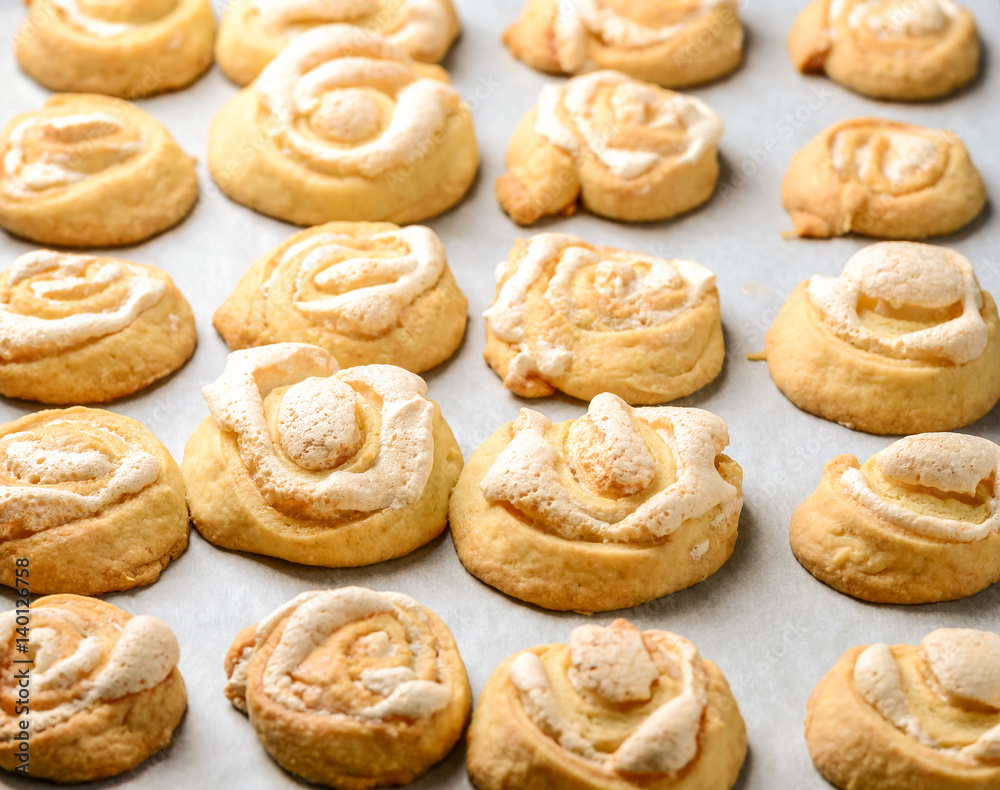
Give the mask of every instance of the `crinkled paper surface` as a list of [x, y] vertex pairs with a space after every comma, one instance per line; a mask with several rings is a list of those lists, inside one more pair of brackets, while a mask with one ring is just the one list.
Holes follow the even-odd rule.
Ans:
[[[745, 469], [745, 503], [735, 555], [719, 572], [695, 587], [627, 611], [590, 617], [547, 612], [505, 597], [464, 572], [447, 534], [405, 558], [366, 568], [330, 571], [216, 549], [192, 530], [190, 548], [151, 586], [105, 598], [128, 611], [160, 616], [179, 636], [190, 708], [170, 747], [129, 774], [101, 786], [136, 788], [291, 788], [297, 783], [265, 754], [246, 718], [225, 700], [223, 658], [234, 635], [301, 591], [355, 584], [407, 593], [440, 615], [455, 634], [477, 697], [494, 667], [512, 652], [540, 643], [565, 642], [574, 625], [624, 616], [643, 628], [663, 628], [684, 635], [725, 671], [748, 725], [750, 752], [738, 786], [742, 790], [819, 790], [828, 786], [811, 766], [802, 727], [808, 693], [842, 653], [855, 644], [917, 642], [934, 627], [963, 626], [996, 630], [1000, 619], [1000, 586], [960, 602], [907, 608], [860, 603], [821, 585], [797, 564], [788, 547], [788, 521], [796, 505], [816, 487], [825, 461], [843, 452], [865, 459], [892, 440], [853, 432], [798, 411], [773, 387], [764, 362], [748, 362], [745, 353], [763, 350], [765, 331], [792, 288], [813, 274], [838, 275], [849, 256], [869, 242], [860, 238], [814, 241], [781, 239], [792, 224], [780, 205], [780, 181], [791, 156], [825, 126], [851, 116], [876, 115], [953, 130], [964, 139], [992, 194], [1000, 197], [1000, 109], [1000, 6], [990, 0], [966, 0], [978, 19], [986, 53], [984, 77], [953, 98], [929, 104], [889, 104], [862, 98], [820, 77], [803, 77], [793, 69], [784, 41], [799, 3], [792, 0], [747, 0], [741, 12], [748, 29], [747, 64], [727, 80], [690, 91], [708, 102], [725, 120], [720, 191], [707, 206], [675, 221], [630, 227], [584, 214], [541, 222], [537, 229], [566, 231], [599, 243], [701, 262], [717, 273], [728, 354], [720, 379], [678, 404], [706, 408], [728, 420], [732, 442], [728, 451]], [[509, 394], [481, 357], [485, 341], [482, 314], [494, 297], [493, 270], [522, 231], [501, 212], [492, 193], [511, 133], [545, 84], [553, 80], [512, 59], [500, 41], [500, 32], [518, 16], [522, 0], [458, 0], [465, 32], [444, 64], [474, 113], [483, 164], [471, 194], [456, 209], [427, 223], [446, 243], [450, 265], [470, 302], [468, 335], [454, 359], [426, 375], [430, 396], [439, 402], [467, 457], [495, 429], [528, 405], [557, 420], [581, 416], [586, 404], [559, 396], [528, 403]], [[200, 342], [192, 362], [171, 378], [110, 408], [146, 423], [180, 461], [187, 438], [208, 412], [199, 390], [221, 373], [227, 348], [211, 327], [211, 315], [253, 261], [298, 229], [236, 205], [218, 193], [204, 168], [209, 121], [235, 90], [216, 68], [188, 90], [138, 102], [167, 126], [197, 161], [204, 194], [193, 217], [158, 238], [116, 254], [168, 270], [196, 310]], [[26, 9], [10, 0], [0, 7], [1, 121], [40, 106], [48, 93], [18, 71], [11, 45]], [[1000, 220], [994, 207], [966, 230], [938, 240], [970, 258], [986, 290], [1000, 293]], [[463, 742], [414, 787], [467, 789]], [[1000, 442], [1000, 409], [965, 430]], [[0, 233], [0, 266], [34, 247]], [[41, 406], [0, 399], [0, 421], [8, 422]], [[3, 775], [3, 783], [20, 789], [43, 785]], [[0, 603], [11, 608], [15, 595], [4, 587]]]

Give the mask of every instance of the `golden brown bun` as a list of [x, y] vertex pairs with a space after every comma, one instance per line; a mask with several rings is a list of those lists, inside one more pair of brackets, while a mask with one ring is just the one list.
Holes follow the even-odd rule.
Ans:
[[827, 128], [793, 156], [782, 185], [782, 203], [794, 222], [794, 233], [806, 237], [826, 238], [853, 233], [885, 239], [920, 239], [954, 232], [976, 219], [987, 201], [986, 188], [962, 141], [951, 132], [873, 118], [846, 120]]
[[638, 81], [614, 71], [599, 71], [545, 87], [535, 108], [525, 115], [515, 131], [506, 155], [507, 172], [496, 181], [497, 198], [505, 212], [519, 225], [531, 225], [543, 216], [575, 213], [578, 201], [590, 212], [613, 219], [631, 222], [662, 220], [690, 210], [706, 202], [713, 193], [718, 175], [717, 145], [723, 134], [722, 119], [701, 100]]
[[[133, 616], [106, 602], [74, 595], [52, 595], [30, 603], [30, 639], [35, 648], [33, 661], [26, 664], [13, 663], [25, 656], [14, 651], [16, 610], [0, 613], [0, 640], [6, 647], [0, 654], [0, 672], [6, 680], [0, 708], [0, 767], [11, 772], [23, 765], [21, 743], [15, 736], [24, 717], [15, 713], [16, 673], [27, 669], [30, 677], [30, 714], [28, 776], [63, 783], [80, 783], [109, 778], [128, 771], [168, 745], [187, 707], [185, 684], [176, 666], [180, 650], [175, 636], [166, 625], [152, 616]], [[51, 663], [43, 667], [39, 660], [43, 648]], [[29, 567], [34, 581], [35, 561]]]
[[180, 368], [191, 357], [198, 339], [192, 309], [167, 273], [155, 267], [112, 258], [39, 250], [17, 258], [12, 268], [0, 274], [0, 319], [8, 344], [0, 349], [0, 393], [6, 396], [57, 404], [106, 402], [135, 393]]
[[465, 332], [467, 303], [447, 263], [444, 245], [429, 228], [413, 226], [402, 229], [390, 223], [330, 223], [297, 233], [255, 262], [214, 316], [215, 327], [233, 350], [281, 342], [305, 342], [325, 348], [345, 367], [370, 364], [392, 364], [419, 374], [442, 363], [454, 354]]
[[587, 625], [573, 630], [569, 644], [545, 644], [508, 657], [492, 674], [478, 701], [468, 735], [468, 770], [479, 790], [549, 790], [627, 790], [638, 787], [653, 790], [727, 790], [735, 784], [746, 753], [746, 729], [737, 705], [722, 673], [713, 662], [702, 660], [692, 643], [666, 631], [641, 631], [620, 618], [606, 628]]
[[[508, 595], [549, 609], [594, 612], [634, 606], [697, 583], [718, 570], [733, 553], [742, 501], [740, 466], [721, 452], [729, 440], [723, 420], [701, 410], [660, 407], [632, 409], [614, 395], [602, 395], [593, 401], [586, 417], [554, 425], [536, 412], [524, 408], [517, 422], [505, 424], [475, 451], [463, 471], [450, 502], [450, 526], [460, 560], [469, 572]], [[678, 436], [676, 450], [669, 449], [664, 439], [672, 432]]]
[[306, 30], [327, 23], [347, 23], [361, 31], [385, 35], [416, 61], [436, 64], [443, 59], [460, 31], [459, 18], [451, 0], [434, 0], [417, 4], [409, 0], [377, 0], [368, 4], [339, 0], [318, 0], [310, 4], [295, 5], [277, 0], [237, 0], [229, 3], [223, 16], [215, 49], [216, 58], [224, 74], [239, 86], [248, 85], [296, 37]]
[[[799, 285], [780, 311], [766, 338], [768, 368], [777, 386], [798, 408], [855, 429], [875, 434], [902, 434], [951, 430], [971, 423], [988, 413], [1000, 398], [1000, 318], [991, 295], [981, 290], [968, 259], [947, 248], [908, 243], [880, 243], [864, 249], [851, 258], [841, 278], [816, 277]], [[835, 295], [827, 308], [819, 307], [811, 296], [817, 285], [823, 289], [817, 298]]]
[[[228, 197], [257, 211], [298, 225], [311, 226], [334, 221], [383, 221], [406, 225], [439, 214], [459, 202], [472, 183], [480, 161], [470, 112], [441, 67], [417, 63], [383, 37], [361, 33], [350, 25], [323, 25], [298, 36], [261, 74], [257, 80], [230, 100], [212, 121], [208, 159], [210, 173]], [[336, 75], [336, 85], [325, 88], [313, 78], [318, 70]], [[296, 96], [299, 89], [311, 93], [308, 101]]]
[[974, 79], [978, 74], [980, 49], [975, 22], [971, 12], [947, 0], [880, 1], [875, 3], [853, 0], [835, 3], [831, 0], [812, 0], [798, 16], [789, 34], [788, 45], [795, 66], [802, 72], [825, 72], [831, 79], [855, 91], [881, 99], [909, 101], [935, 99], [951, 93]]
[[405, 555], [430, 541], [445, 530], [449, 495], [462, 467], [461, 452], [437, 405], [426, 398], [424, 380], [398, 367], [375, 365], [340, 370], [326, 350], [303, 344], [283, 343], [230, 353], [225, 374], [205, 391], [213, 414], [199, 426], [185, 448], [183, 466], [192, 521], [203, 537], [221, 547], [278, 557], [303, 564], [336, 567], [365, 565]]
[[[349, 587], [301, 594], [257, 625], [241, 630], [226, 655], [225, 668], [229, 679], [224, 693], [236, 707], [246, 713], [263, 746], [283, 768], [311, 782], [352, 790], [407, 784], [447, 755], [461, 734], [470, 712], [471, 694], [465, 668], [449, 629], [429, 610], [403, 594]], [[285, 669], [294, 679], [289, 685], [275, 684], [268, 674]]]
[[[883, 603], [910, 604], [953, 600], [975, 594], [1000, 580], [1000, 519], [990, 480], [1000, 459], [1000, 448], [983, 438], [948, 433], [914, 435], [894, 443], [861, 466], [855, 456], [839, 455], [826, 464], [819, 487], [792, 513], [790, 543], [797, 560], [818, 579], [840, 591], [860, 599]], [[933, 474], [943, 468], [973, 472], [965, 479], [934, 479]]]
[[199, 186], [192, 160], [181, 149], [165, 127], [141, 109], [120, 99], [87, 94], [64, 94], [51, 97], [41, 110], [16, 116], [0, 134], [0, 150], [5, 153], [0, 175], [0, 226], [14, 234], [44, 244], [74, 247], [108, 247], [138, 243], [175, 225], [189, 213], [198, 198]]
[[0, 427], [0, 484], [4, 495], [0, 500], [0, 583], [16, 587], [15, 559], [26, 558], [31, 564], [31, 592], [98, 595], [153, 583], [167, 564], [185, 551], [188, 539], [188, 518], [182, 474], [164, 446], [139, 422], [107, 411], [78, 407], [37, 412]]
[[508, 257], [497, 269], [497, 296], [487, 313], [485, 359], [510, 390], [521, 397], [542, 397], [560, 391], [587, 401], [607, 391], [634, 405], [664, 403], [691, 394], [715, 379], [721, 370], [725, 353], [715, 275], [691, 261], [665, 260], [650, 255], [591, 244], [567, 234], [545, 233], [517, 242]]
[[638, 79], [671, 88], [685, 87], [718, 79], [737, 69], [742, 62], [744, 34], [736, 3], [727, 1], [707, 4], [692, 0], [666, 3], [653, 0], [577, 0], [571, 3], [561, 3], [557, 0], [528, 0], [519, 20], [506, 31], [503, 39], [513, 56], [543, 72], [574, 75], [598, 69], [614, 69]]
[[21, 67], [34, 79], [52, 91], [75, 93], [92, 93], [134, 99], [185, 88], [211, 67], [215, 22], [209, 0], [120, 0], [114, 3], [96, 0], [28, 0], [29, 14], [15, 40], [15, 51]]
[[[968, 629], [939, 629], [926, 636], [919, 648], [908, 645], [876, 645], [855, 647], [845, 653], [812, 692], [807, 705], [806, 737], [812, 759], [819, 771], [836, 787], [875, 790], [992, 790], [1000, 784], [1000, 766], [983, 753], [989, 750], [979, 739], [990, 729], [1000, 724], [999, 698], [981, 702], [982, 692], [995, 691], [995, 662], [1000, 655], [1000, 638], [996, 634]], [[919, 728], [919, 735], [884, 715], [872, 701], [880, 696], [871, 685], [881, 683], [883, 699], [898, 700], [900, 713], [910, 716], [910, 728]], [[961, 686], [975, 698], [962, 698]]]

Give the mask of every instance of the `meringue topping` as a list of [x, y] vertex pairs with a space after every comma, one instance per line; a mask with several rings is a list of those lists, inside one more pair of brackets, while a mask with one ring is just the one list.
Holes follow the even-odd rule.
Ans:
[[[904, 529], [926, 537], [966, 543], [981, 540], [1000, 530], [1000, 498], [993, 493], [1000, 459], [1000, 447], [983, 438], [953, 433], [926, 433], [903, 438], [880, 452], [860, 469], [850, 468], [843, 472], [841, 482], [848, 494], [875, 514]], [[922, 513], [907, 507], [895, 498], [887, 498], [873, 485], [872, 476], [879, 474], [889, 485], [917, 487], [933, 492], [938, 499], [961, 496], [972, 497], [977, 495], [981, 486], [986, 483], [990, 490], [985, 507], [985, 517], [963, 520], [942, 515]]]
[[[837, 337], [861, 349], [909, 360], [947, 360], [955, 364], [972, 362], [983, 353], [989, 339], [989, 331], [981, 313], [984, 303], [981, 289], [972, 267], [966, 257], [946, 248], [908, 242], [882, 242], [864, 248], [850, 259], [840, 277], [814, 276], [809, 283], [809, 300], [827, 326]], [[862, 320], [861, 309], [865, 300], [875, 303], [873, 312], [880, 316], [911, 319], [902, 331], [887, 334], [878, 323], [873, 329]]]
[[[54, 692], [61, 701], [51, 708], [41, 709], [34, 705], [30, 713], [19, 718], [5, 716], [0, 709], [0, 739], [6, 740], [13, 736], [20, 720], [28, 720], [32, 734], [36, 735], [100, 705], [151, 689], [166, 680], [175, 669], [181, 653], [175, 635], [162, 621], [150, 616], [137, 616], [129, 619], [107, 655], [89, 620], [71, 611], [44, 604], [32, 610], [33, 620], [29, 638], [29, 648], [35, 656], [31, 677], [32, 687], [42, 692]], [[0, 642], [9, 643], [13, 640], [16, 623], [16, 612], [12, 610], [0, 614]]]
[[[255, 85], [261, 108], [268, 116], [275, 143], [284, 151], [315, 170], [340, 176], [360, 175], [371, 179], [427, 153], [436, 145], [435, 138], [462, 103], [458, 94], [450, 84], [420, 76], [412, 67], [413, 62], [403, 50], [380, 36], [366, 34], [351, 25], [331, 24], [312, 28], [293, 40], [261, 73]], [[377, 128], [382, 132], [369, 140], [364, 135]], [[352, 137], [363, 141], [352, 145]]]
[[[938, 696], [944, 695], [943, 703], [960, 706], [970, 701], [1000, 711], [1000, 636], [989, 632], [955, 628], [934, 630], [923, 639], [917, 652], [930, 674], [926, 680]], [[971, 743], [960, 747], [942, 745], [928, 732], [910, 706], [895, 650], [886, 644], [875, 644], [866, 648], [858, 657], [854, 671], [854, 682], [859, 694], [893, 725], [924, 745], [965, 763], [992, 762], [1000, 758], [1000, 723], [985, 732]]]
[[103, 510], [145, 490], [158, 480], [161, 467], [156, 457], [134, 446], [112, 429], [87, 419], [51, 419], [44, 424], [26, 431], [9, 434], [0, 439], [0, 480], [7, 479], [9, 484], [0, 485], [0, 540], [8, 530], [17, 528], [37, 532], [98, 514]]
[[[327, 520], [344, 511], [371, 512], [388, 508], [400, 508], [421, 498], [433, 466], [433, 404], [425, 398], [426, 384], [417, 376], [394, 366], [372, 365], [340, 371], [335, 359], [322, 348], [298, 343], [282, 343], [230, 353], [223, 376], [202, 391], [218, 428], [235, 434], [241, 461], [263, 497], [273, 507], [303, 518]], [[368, 426], [360, 423], [359, 406], [364, 401], [378, 412], [378, 435], [372, 439], [374, 458], [354, 466], [345, 463], [360, 446], [360, 432]], [[281, 399], [277, 423], [277, 437], [273, 437], [265, 411], [265, 401], [275, 390]]]
[[[376, 592], [358, 587], [303, 593], [271, 614], [256, 626], [254, 642], [236, 661], [225, 691], [236, 707], [246, 711], [247, 667], [276, 630], [281, 629], [280, 639], [266, 660], [262, 680], [263, 691], [271, 699], [291, 709], [324, 716], [345, 717], [366, 721], [379, 721], [395, 716], [413, 719], [430, 716], [446, 707], [450, 700], [448, 671], [427, 631], [427, 616], [423, 607], [412, 599], [399, 593]], [[369, 645], [382, 645], [381, 649], [365, 651], [380, 665], [362, 670], [356, 684], [382, 698], [370, 705], [357, 704], [347, 710], [336, 710], [325, 704], [323, 695], [315, 692], [302, 666], [312, 654], [345, 627], [378, 614], [388, 614], [398, 623], [405, 641], [397, 648], [394, 636], [383, 630], [372, 631], [356, 641]], [[351, 673], [349, 654], [343, 666], [337, 664], [336, 673]], [[408, 663], [400, 664], [395, 660], [405, 648]], [[392, 659], [384, 665], [377, 659]]]
[[356, 237], [332, 233], [316, 234], [289, 248], [260, 288], [266, 295], [283, 278], [291, 276], [296, 281], [292, 302], [296, 309], [318, 323], [326, 324], [339, 333], [374, 338], [397, 327], [401, 313], [424, 293], [436, 285], [445, 271], [446, 255], [444, 247], [437, 235], [427, 227], [413, 226], [365, 237]]
[[[165, 290], [164, 284], [137, 265], [121, 260], [41, 250], [20, 256], [8, 272], [5, 285], [0, 285], [0, 360], [8, 360], [29, 351], [48, 349], [64, 350], [91, 340], [120, 332], [131, 324], [141, 314], [159, 302]], [[50, 317], [51, 312], [63, 313], [75, 302], [82, 303], [82, 310], [60, 317]], [[15, 299], [12, 291], [17, 287], [31, 289], [23, 298]], [[114, 304], [109, 304], [100, 296], [114, 292]]]
[[[513, 439], [497, 457], [479, 485], [487, 502], [505, 502], [528, 517], [535, 524], [565, 539], [604, 542], [629, 542], [660, 539], [673, 533], [684, 521], [700, 517], [719, 506], [728, 514], [742, 505], [738, 491], [719, 474], [715, 460], [729, 442], [725, 421], [706, 411], [673, 407], [632, 408], [615, 395], [605, 393], [594, 398], [588, 411], [589, 426], [600, 424], [605, 432], [576, 433], [570, 440], [570, 463], [604, 500], [597, 503], [579, 495], [558, 473], [560, 452], [551, 437], [552, 423], [539, 413], [524, 408], [513, 426]], [[636, 428], [642, 425], [657, 440], [676, 467], [676, 480], [661, 480], [652, 491], [649, 461], [641, 450], [646, 441]], [[619, 452], [630, 447], [639, 457], [625, 460]], [[630, 490], [645, 497], [637, 502], [629, 497]], [[609, 442], [603, 437], [614, 430], [618, 434]]]
[[[722, 119], [701, 100], [640, 82], [616, 71], [600, 71], [571, 79], [567, 83], [546, 85], [539, 98], [535, 132], [574, 156], [588, 155], [596, 158], [615, 175], [624, 179], [636, 179], [668, 160], [678, 164], [696, 162], [717, 147], [724, 130]], [[627, 130], [632, 128], [656, 132], [673, 131], [681, 138], [678, 149], [667, 155], [657, 150], [617, 146], [612, 143]], [[610, 91], [611, 122], [597, 114], [597, 97], [604, 90]]]
[[564, 665], [562, 660], [547, 661], [548, 655], [529, 651], [519, 654], [510, 665], [509, 676], [528, 715], [539, 729], [565, 749], [599, 765], [606, 771], [647, 774], [680, 772], [697, 756], [699, 731], [707, 700], [707, 680], [701, 658], [695, 646], [679, 636], [663, 631], [640, 631], [620, 618], [606, 628], [588, 625], [575, 628], [570, 637], [568, 671], [571, 686], [591, 698], [590, 704], [613, 706], [650, 701], [663, 673], [679, 682], [679, 691], [657, 707], [610, 753], [600, 750], [562, 710], [553, 688], [551, 673]]
[[10, 132], [7, 150], [3, 158], [2, 189], [13, 197], [30, 197], [49, 190], [73, 185], [98, 176], [105, 171], [123, 163], [146, 150], [146, 142], [141, 133], [133, 134], [122, 121], [105, 112], [96, 112], [56, 115], [36, 114], [18, 123]]

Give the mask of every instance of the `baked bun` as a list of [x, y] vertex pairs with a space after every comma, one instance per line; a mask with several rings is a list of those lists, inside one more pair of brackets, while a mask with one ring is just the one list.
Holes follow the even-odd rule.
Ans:
[[95, 95], [67, 94], [50, 97], [42, 109], [14, 117], [0, 135], [0, 226], [14, 234], [43, 244], [73, 247], [108, 247], [138, 243], [177, 224], [189, 213], [199, 196], [198, 182], [193, 163], [159, 122], [136, 106], [119, 99]]
[[0, 584], [17, 587], [16, 560], [25, 559], [30, 562], [32, 592], [96, 595], [152, 584], [170, 561], [178, 557], [187, 547], [189, 526], [184, 487], [180, 471], [165, 447], [138, 421], [103, 410], [75, 407], [71, 409], [40, 411], [0, 427]]
[[449, 495], [462, 467], [462, 456], [453, 435], [436, 404], [425, 397], [426, 385], [419, 377], [395, 366], [373, 365], [340, 370], [334, 358], [323, 349], [303, 344], [283, 343], [230, 353], [221, 379], [203, 390], [211, 412], [187, 443], [183, 462], [191, 519], [204, 538], [222, 547], [278, 557], [298, 563], [333, 567], [365, 565], [404, 555], [431, 541], [445, 529]]
[[401, 227], [388, 223], [331, 223], [297, 233], [255, 263], [215, 314], [213, 324], [233, 350], [281, 342], [302, 342], [320, 346], [333, 354], [341, 365], [391, 364], [418, 374], [446, 361], [457, 349], [465, 332], [467, 303], [449, 268], [444, 245], [431, 229], [419, 226]]
[[41, 250], [21, 255], [7, 271], [0, 273], [0, 395], [57, 404], [103, 402], [130, 395], [179, 369], [192, 356], [197, 338], [194, 316], [189, 304], [167, 273], [155, 267], [113, 258]]
[[302, 593], [258, 624], [241, 630], [227, 653], [225, 667], [229, 679], [224, 691], [235, 707], [246, 713], [264, 747], [283, 768], [307, 781], [350, 790], [407, 784], [447, 755], [460, 736], [471, 709], [471, 693], [465, 668], [449, 629], [430, 610], [403, 594], [348, 587], [343, 589]]
[[[30, 604], [30, 635], [25, 639], [17, 610], [0, 613], [0, 675], [4, 676], [3, 704], [0, 708], [0, 768], [19, 772], [22, 767], [31, 778], [64, 783], [90, 782], [123, 774], [167, 746], [187, 707], [185, 684], [176, 666], [181, 652], [172, 630], [154, 616], [133, 616], [106, 602], [76, 595], [55, 595], [37, 599]], [[18, 714], [19, 673], [29, 673], [29, 714]], [[18, 733], [29, 732], [27, 760]], [[27, 643], [27, 655], [14, 649]], [[35, 579], [35, 563], [32, 559], [30, 581]]]
[[742, 501], [742, 468], [721, 452], [730, 440], [725, 422], [703, 410], [668, 407], [631, 408], [615, 395], [605, 394], [593, 399], [585, 417], [556, 424], [534, 411], [523, 408], [516, 422], [505, 424], [476, 450], [463, 471], [450, 502], [450, 526], [460, 561], [472, 574], [510, 596], [550, 609], [595, 612], [634, 606], [700, 582], [720, 568], [733, 553]]
[[986, 188], [962, 141], [952, 132], [873, 118], [863, 118], [843, 121], [827, 128], [793, 156], [782, 185], [783, 205], [794, 222], [794, 233], [806, 237], [826, 238], [852, 233], [879, 238], [908, 240], [953, 233], [973, 221], [980, 213], [987, 200]]
[[850, 258], [840, 277], [815, 276], [799, 285], [783, 306], [765, 339], [769, 372], [780, 390], [798, 407], [815, 415], [873, 434], [903, 434], [949, 430], [969, 424], [988, 413], [1000, 398], [1000, 321], [992, 296], [982, 290], [968, 259], [948, 248], [913, 243], [889, 242], [867, 246]]
[[211, 123], [208, 166], [220, 189], [235, 201], [273, 217], [307, 227], [333, 221], [385, 221], [405, 225], [436, 215], [458, 203], [470, 186], [478, 168], [479, 158], [470, 111], [441, 67], [418, 63], [390, 41], [347, 24], [317, 26], [294, 39], [251, 85], [229, 101]]
[[613, 219], [634, 222], [667, 219], [705, 203], [714, 192], [719, 170], [716, 150], [723, 133], [722, 119], [701, 100], [638, 81], [619, 72], [601, 71], [544, 87], [536, 107], [525, 116], [514, 133], [506, 157], [507, 172], [497, 180], [496, 193], [503, 210], [519, 225], [531, 225], [543, 216], [574, 213], [579, 201], [590, 212]]
[[583, 625], [572, 630], [568, 644], [550, 644], [515, 653], [495, 670], [478, 701], [468, 736], [468, 769], [473, 782], [482, 790], [561, 788], [565, 790], [728, 790], [735, 784], [747, 750], [745, 725], [722, 672], [683, 637], [661, 630], [642, 631], [620, 618], [606, 627]]

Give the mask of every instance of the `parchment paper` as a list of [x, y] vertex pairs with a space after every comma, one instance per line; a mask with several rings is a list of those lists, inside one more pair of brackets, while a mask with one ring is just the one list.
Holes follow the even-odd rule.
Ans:
[[[846, 117], [874, 115], [951, 129], [963, 137], [995, 200], [1000, 193], [997, 123], [1000, 119], [1000, 6], [990, 0], [966, 0], [979, 22], [986, 53], [984, 77], [952, 99], [925, 105], [885, 104], [862, 98], [820, 77], [802, 77], [792, 68], [784, 40], [801, 3], [790, 0], [747, 0], [741, 12], [749, 31], [746, 64], [735, 76], [691, 92], [706, 100], [726, 120], [720, 193], [705, 207], [674, 221], [631, 227], [583, 214], [541, 223], [538, 228], [566, 231], [595, 242], [701, 262], [718, 274], [728, 355], [719, 380], [677, 404], [706, 408], [727, 419], [732, 440], [729, 452], [745, 469], [745, 502], [735, 554], [720, 571], [693, 588], [620, 613], [642, 628], [664, 628], [686, 636], [726, 672], [748, 726], [750, 750], [738, 787], [744, 790], [803, 790], [828, 787], [811, 766], [802, 727], [808, 693], [844, 650], [875, 641], [917, 643], [929, 631], [940, 626], [1000, 627], [1000, 586], [963, 601], [906, 608], [861, 603], [826, 588], [798, 565], [788, 547], [788, 522], [794, 507], [816, 487], [825, 461], [842, 452], [865, 459], [892, 439], [861, 434], [800, 412], [773, 386], [764, 363], [746, 361], [746, 352], [762, 350], [765, 331], [794, 285], [814, 274], [838, 275], [849, 256], [869, 242], [860, 238], [824, 241], [782, 240], [779, 232], [791, 228], [780, 202], [780, 180], [792, 154], [823, 128]], [[554, 614], [508, 598], [464, 572], [448, 534], [403, 559], [354, 570], [319, 569], [216, 549], [192, 530], [190, 547], [153, 585], [105, 598], [132, 613], [157, 615], [174, 629], [182, 645], [181, 669], [189, 689], [189, 708], [171, 747], [125, 776], [101, 784], [134, 788], [291, 788], [298, 783], [267, 756], [249, 723], [223, 696], [223, 657], [234, 635], [301, 591], [355, 584], [407, 593], [435, 611], [454, 632], [477, 697], [492, 670], [510, 653], [537, 644], [563, 641], [580, 622], [608, 623], [614, 615]], [[556, 420], [580, 416], [586, 404], [558, 397], [526, 402], [510, 395], [482, 359], [484, 324], [481, 315], [494, 298], [494, 267], [523, 234], [500, 210], [492, 193], [512, 131], [550, 78], [510, 58], [499, 34], [519, 13], [522, 0], [457, 0], [465, 31], [444, 65], [474, 112], [483, 165], [471, 193], [455, 210], [426, 223], [444, 239], [456, 278], [470, 300], [468, 335], [454, 359], [424, 376], [467, 457], [494, 430], [527, 405]], [[210, 324], [212, 314], [252, 262], [297, 229], [234, 204], [217, 192], [204, 166], [209, 121], [236, 89], [215, 69], [186, 91], [138, 102], [171, 130], [185, 150], [198, 157], [203, 196], [194, 216], [159, 238], [115, 254], [166, 269], [192, 304], [199, 324], [199, 346], [193, 359], [173, 377], [110, 408], [146, 423], [180, 462], [186, 440], [208, 412], [199, 389], [220, 375], [227, 349]], [[0, 8], [4, 44], [0, 53], [0, 122], [41, 106], [48, 93], [18, 70], [11, 43], [26, 11], [21, 3], [6, 0]], [[1000, 292], [1000, 220], [992, 208], [970, 227], [940, 241], [970, 257], [986, 290]], [[415, 788], [468, 788], [463, 742]], [[0, 233], [0, 267], [34, 247]], [[0, 423], [42, 407], [35, 404], [0, 399]], [[1000, 441], [1000, 410], [966, 430]], [[19, 788], [52, 786], [2, 775], [0, 782]], [[11, 609], [15, 595], [4, 587], [0, 604]]]

